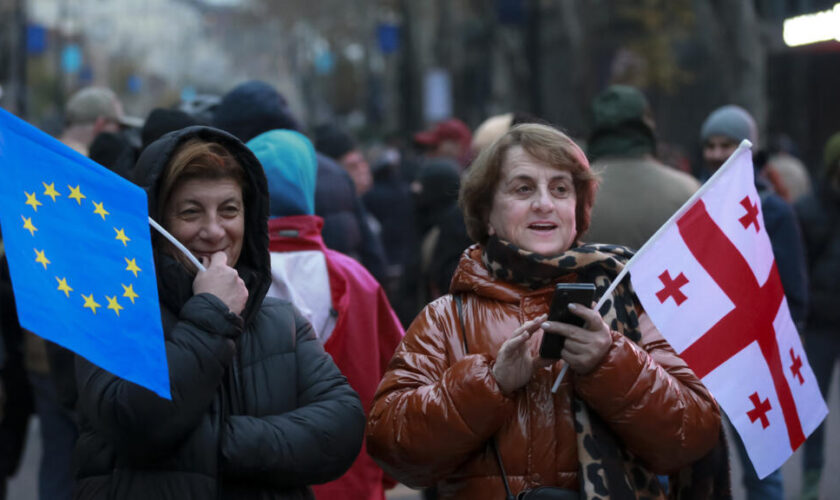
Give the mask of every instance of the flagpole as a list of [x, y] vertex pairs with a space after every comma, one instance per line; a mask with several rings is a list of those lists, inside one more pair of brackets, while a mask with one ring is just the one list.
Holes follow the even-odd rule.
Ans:
[[166, 238], [177, 248], [201, 271], [206, 271], [206, 269], [187, 248], [154, 220], [149, 216], [148, 218], [150, 225]]
[[[656, 241], [663, 232], [672, 225], [672, 223], [680, 217], [714, 184], [714, 180], [721, 175], [735, 162], [732, 160], [745, 151], [749, 153], [753, 144], [748, 139], [743, 139], [737, 148], [714, 174], [680, 207], [645, 243], [625, 265], [596, 304], [594, 309], [598, 311], [608, 299], [617, 286], [628, 273], [632, 263], [638, 258], [645, 253], [652, 243]], [[551, 390], [554, 394], [558, 389], [561, 381], [567, 369], [567, 364], [561, 370]]]

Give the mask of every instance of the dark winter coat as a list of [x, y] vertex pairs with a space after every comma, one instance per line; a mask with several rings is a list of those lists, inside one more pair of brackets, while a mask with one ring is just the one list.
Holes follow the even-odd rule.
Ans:
[[80, 435], [74, 457], [78, 466], [76, 498], [156, 499], [277, 498], [312, 498], [307, 485], [336, 479], [350, 466], [361, 446], [364, 417], [358, 398], [314, 336], [311, 327], [290, 303], [265, 297], [270, 280], [267, 228], [268, 202], [266, 181], [260, 164], [241, 142], [224, 132], [204, 127], [194, 127], [165, 135], [145, 150], [135, 169], [137, 183], [147, 188], [153, 218], [158, 178], [177, 147], [193, 136], [223, 144], [246, 169], [245, 206], [246, 225], [242, 253], [236, 266], [250, 293], [241, 317], [229, 311], [221, 300], [210, 294], [192, 295], [192, 276], [178, 262], [162, 253], [155, 256], [172, 396], [171, 402], [78, 358], [76, 368], [79, 396]]
[[820, 193], [803, 199], [796, 207], [799, 215], [804, 236], [810, 279], [810, 306], [808, 312], [808, 329], [821, 330], [831, 330], [834, 334], [840, 322], [840, 271], [840, 193], [826, 185]]
[[800, 327], [804, 324], [808, 305], [808, 279], [802, 233], [793, 207], [772, 191], [769, 182], [765, 181], [762, 177], [756, 176], [756, 187], [761, 199], [762, 211], [766, 229], [770, 239], [777, 267], [793, 321]]
[[366, 212], [361, 201], [356, 194], [354, 185], [349, 175], [333, 160], [318, 152], [317, 157], [317, 171], [315, 201], [315, 211], [324, 221], [322, 236], [327, 247], [355, 258], [381, 283], [385, 275], [386, 260], [382, 244], [366, 223]]
[[370, 191], [363, 196], [364, 207], [382, 224], [382, 242], [388, 266], [398, 266], [401, 270], [407, 261], [411, 249], [418, 244], [414, 229], [414, 207], [409, 184], [400, 175], [397, 165], [386, 165], [374, 171], [374, 184]]

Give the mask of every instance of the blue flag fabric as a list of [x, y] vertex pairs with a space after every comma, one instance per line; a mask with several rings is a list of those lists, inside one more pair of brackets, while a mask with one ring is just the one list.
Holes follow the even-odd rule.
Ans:
[[142, 189], [74, 151], [58, 141], [5, 111], [0, 110], [0, 224], [21, 326], [80, 355], [115, 375], [147, 388], [168, 400], [171, 396], [151, 242], [146, 195]]

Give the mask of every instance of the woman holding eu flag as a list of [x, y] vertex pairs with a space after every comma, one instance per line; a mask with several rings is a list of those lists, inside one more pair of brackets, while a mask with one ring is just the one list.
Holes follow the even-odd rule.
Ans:
[[265, 297], [271, 281], [267, 231], [268, 203], [266, 178], [259, 162], [236, 137], [209, 127], [192, 127], [167, 134], [144, 150], [134, 170], [136, 182], [147, 189], [150, 214], [201, 261], [207, 270], [198, 272], [188, 259], [162, 237], [153, 242], [172, 396], [169, 401], [78, 358], [76, 370], [80, 434], [76, 450], [77, 476], [76, 498], [164, 499], [174, 498], [313, 498], [308, 486], [337, 478], [351, 465], [361, 446], [364, 417], [358, 398], [315, 337], [308, 322], [289, 303]]

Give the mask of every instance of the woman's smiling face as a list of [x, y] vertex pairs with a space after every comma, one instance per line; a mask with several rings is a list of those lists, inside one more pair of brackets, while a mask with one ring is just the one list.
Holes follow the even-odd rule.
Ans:
[[221, 251], [226, 254], [228, 266], [235, 267], [242, 249], [245, 223], [244, 218], [244, 205], [241, 186], [233, 179], [199, 179], [184, 180], [173, 192], [167, 204], [164, 216], [166, 229], [198, 258], [209, 257], [214, 253]]
[[545, 256], [557, 255], [566, 251], [573, 245], [576, 234], [576, 198], [573, 177], [570, 171], [555, 168], [531, 156], [520, 146], [513, 146], [505, 154], [501, 175], [493, 200], [488, 221], [488, 232], [525, 250]]

